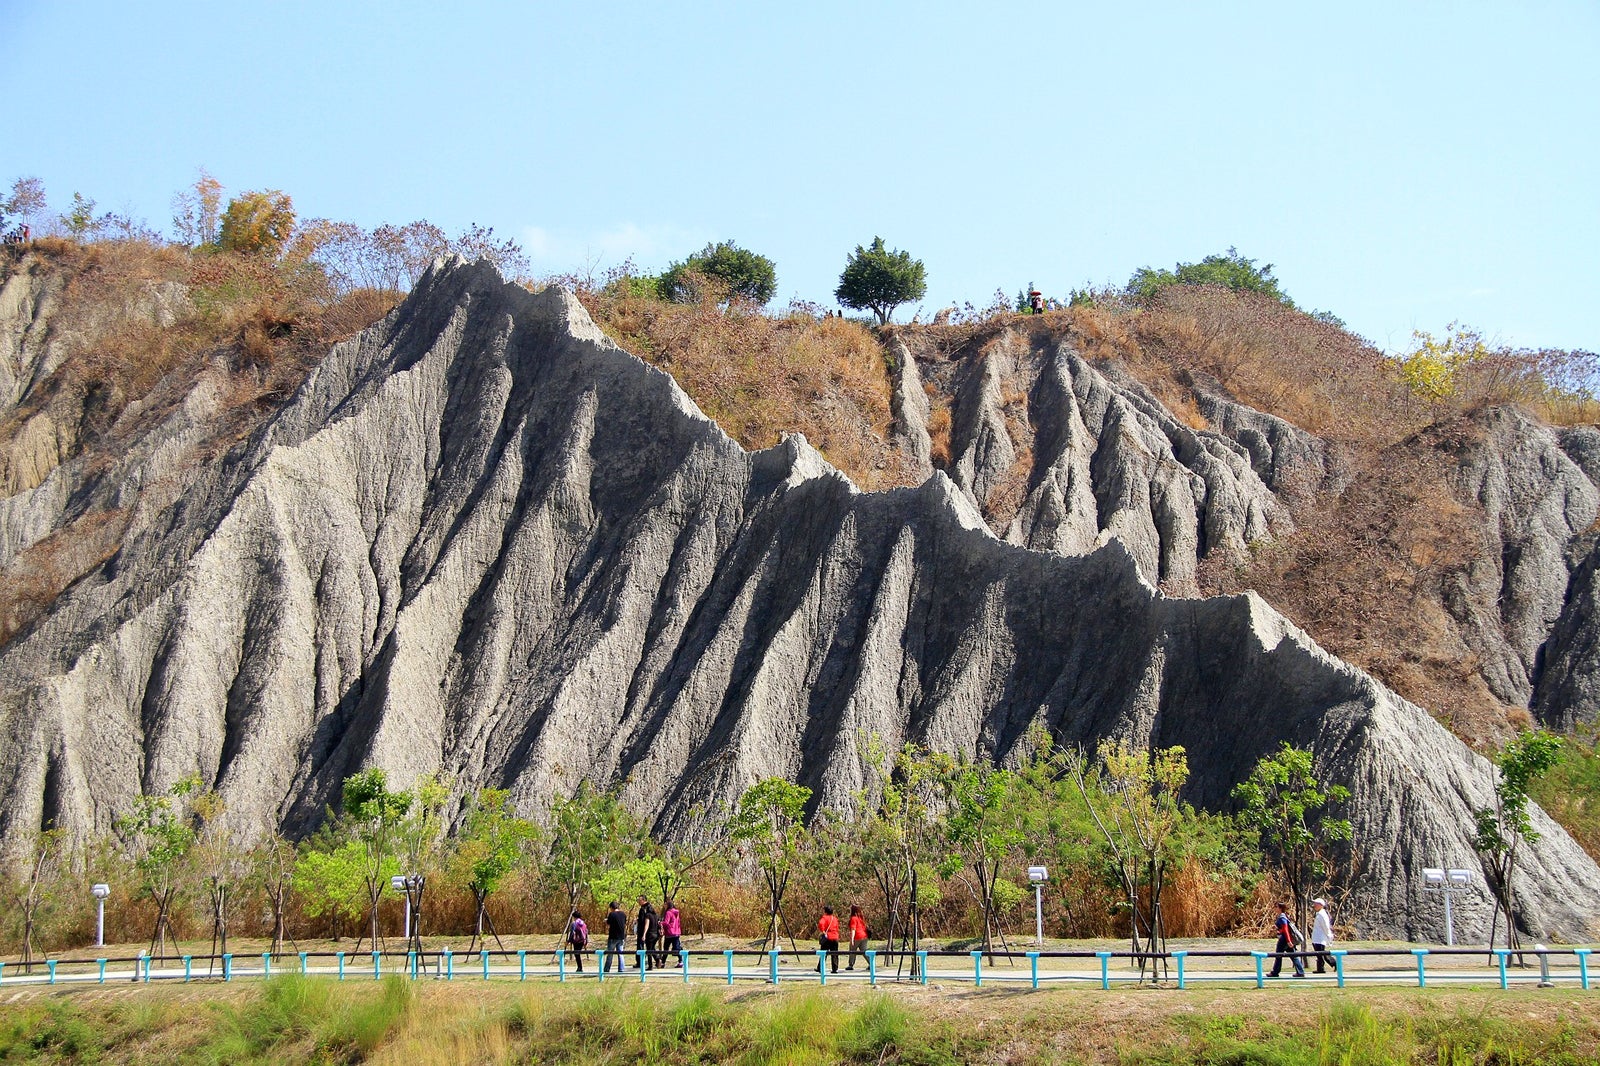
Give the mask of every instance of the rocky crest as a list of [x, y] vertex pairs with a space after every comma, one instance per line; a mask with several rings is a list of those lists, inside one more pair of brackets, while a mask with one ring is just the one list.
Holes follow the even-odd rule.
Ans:
[[[489, 265], [439, 260], [400, 308], [358, 338], [337, 346], [268, 425], [168, 501], [136, 507], [121, 548], [0, 653], [0, 847], [20, 848], [43, 823], [104, 832], [136, 796], [195, 773], [220, 790], [241, 832], [310, 827], [348, 773], [381, 764], [403, 784], [430, 770], [451, 774], [458, 799], [483, 786], [508, 787], [521, 810], [535, 812], [582, 780], [621, 785], [625, 801], [667, 833], [692, 833], [696, 809], [774, 773], [811, 785], [821, 804], [844, 804], [863, 781], [860, 742], [869, 733], [1005, 762], [1024, 756], [1030, 729], [1042, 725], [1067, 744], [1112, 737], [1188, 749], [1193, 801], [1219, 807], [1257, 758], [1286, 740], [1314, 748], [1319, 771], [1355, 791], [1354, 916], [1373, 934], [1433, 933], [1438, 901], [1420, 892], [1420, 866], [1470, 862], [1471, 810], [1490, 801], [1491, 768], [1422, 711], [1325, 652], [1256, 596], [1168, 599], [1151, 580], [1180, 578], [1197, 545], [1244, 542], [1282, 520], [1271, 487], [1313, 447], [1283, 428], [1240, 417], [1220, 434], [1185, 428], [1137, 386], [1059, 351], [1032, 385], [1041, 425], [1027, 488], [1006, 542], [991, 534], [974, 502], [1006, 459], [994, 421], [1003, 374], [976, 369], [972, 405], [956, 413], [955, 481], [938, 472], [919, 487], [864, 495], [797, 436], [756, 454], [740, 450], [671, 380], [609, 343], [569, 295], [508, 286]], [[1540, 813], [1542, 840], [1527, 850], [1518, 891], [1541, 935], [1577, 939], [1600, 934], [1593, 908], [1600, 868]], [[1458, 908], [1463, 936], [1487, 932], [1486, 896]], [[897, 403], [914, 438], [919, 390], [907, 387]]]

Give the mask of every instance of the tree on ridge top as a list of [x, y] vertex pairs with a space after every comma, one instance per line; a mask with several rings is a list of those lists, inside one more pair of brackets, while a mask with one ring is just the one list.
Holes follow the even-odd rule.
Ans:
[[881, 237], [875, 236], [870, 247], [858, 246], [848, 260], [834, 295], [842, 305], [856, 310], [872, 310], [878, 317], [880, 326], [887, 323], [898, 305], [922, 298], [926, 291], [925, 268], [921, 261], [912, 259], [907, 251], [887, 249]]

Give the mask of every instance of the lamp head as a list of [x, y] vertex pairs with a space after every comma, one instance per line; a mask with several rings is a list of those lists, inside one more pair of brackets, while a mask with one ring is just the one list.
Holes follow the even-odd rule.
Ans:
[[94, 897], [102, 900], [108, 897], [110, 893], [110, 888], [108, 884], [104, 883], [96, 883], [91, 886], [91, 891]]
[[1028, 878], [1031, 883], [1041, 883], [1048, 881], [1048, 869], [1044, 866], [1030, 866], [1028, 869]]

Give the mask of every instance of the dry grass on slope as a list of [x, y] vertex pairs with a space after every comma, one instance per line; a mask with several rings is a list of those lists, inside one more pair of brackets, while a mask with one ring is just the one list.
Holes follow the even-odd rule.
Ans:
[[398, 294], [364, 291], [336, 295], [314, 271], [229, 253], [201, 254], [134, 241], [77, 242], [46, 238], [23, 248], [7, 246], [0, 261], [0, 276], [24, 271], [51, 272], [65, 280], [48, 329], [63, 355], [52, 371], [29, 388], [16, 407], [0, 418], [0, 493], [14, 494], [37, 486], [58, 465], [81, 461], [81, 481], [60, 527], [13, 559], [0, 574], [0, 646], [8, 642], [48, 608], [67, 587], [115, 554], [131, 516], [126, 499], [111, 508], [116, 486], [102, 481], [206, 379], [215, 391], [214, 413], [160, 489], [173, 497], [194, 474], [249, 434], [287, 399], [331, 345], [368, 326], [394, 306]]
[[775, 445], [786, 432], [801, 432], [828, 460], [864, 489], [881, 489], [912, 483], [912, 472], [903, 455], [890, 444], [890, 380], [882, 348], [874, 332], [859, 323], [841, 318], [818, 318], [804, 311], [776, 316], [737, 306], [725, 309], [709, 301], [693, 305], [675, 304], [645, 297], [579, 289], [578, 296], [600, 327], [622, 347], [672, 374], [699, 407], [747, 450]]

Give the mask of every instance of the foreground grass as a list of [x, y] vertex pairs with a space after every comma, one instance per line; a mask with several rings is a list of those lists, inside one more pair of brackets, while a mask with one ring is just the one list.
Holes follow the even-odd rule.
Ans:
[[19, 993], [0, 1007], [0, 1062], [89, 1063], [454, 1063], [1076, 1063], [1324, 1066], [1576, 1064], [1600, 1062], [1600, 997], [1565, 991], [1394, 990], [1170, 991], [951, 991], [935, 988], [825, 989], [589, 987], [413, 984], [396, 977], [365, 985], [286, 975], [261, 984]]

